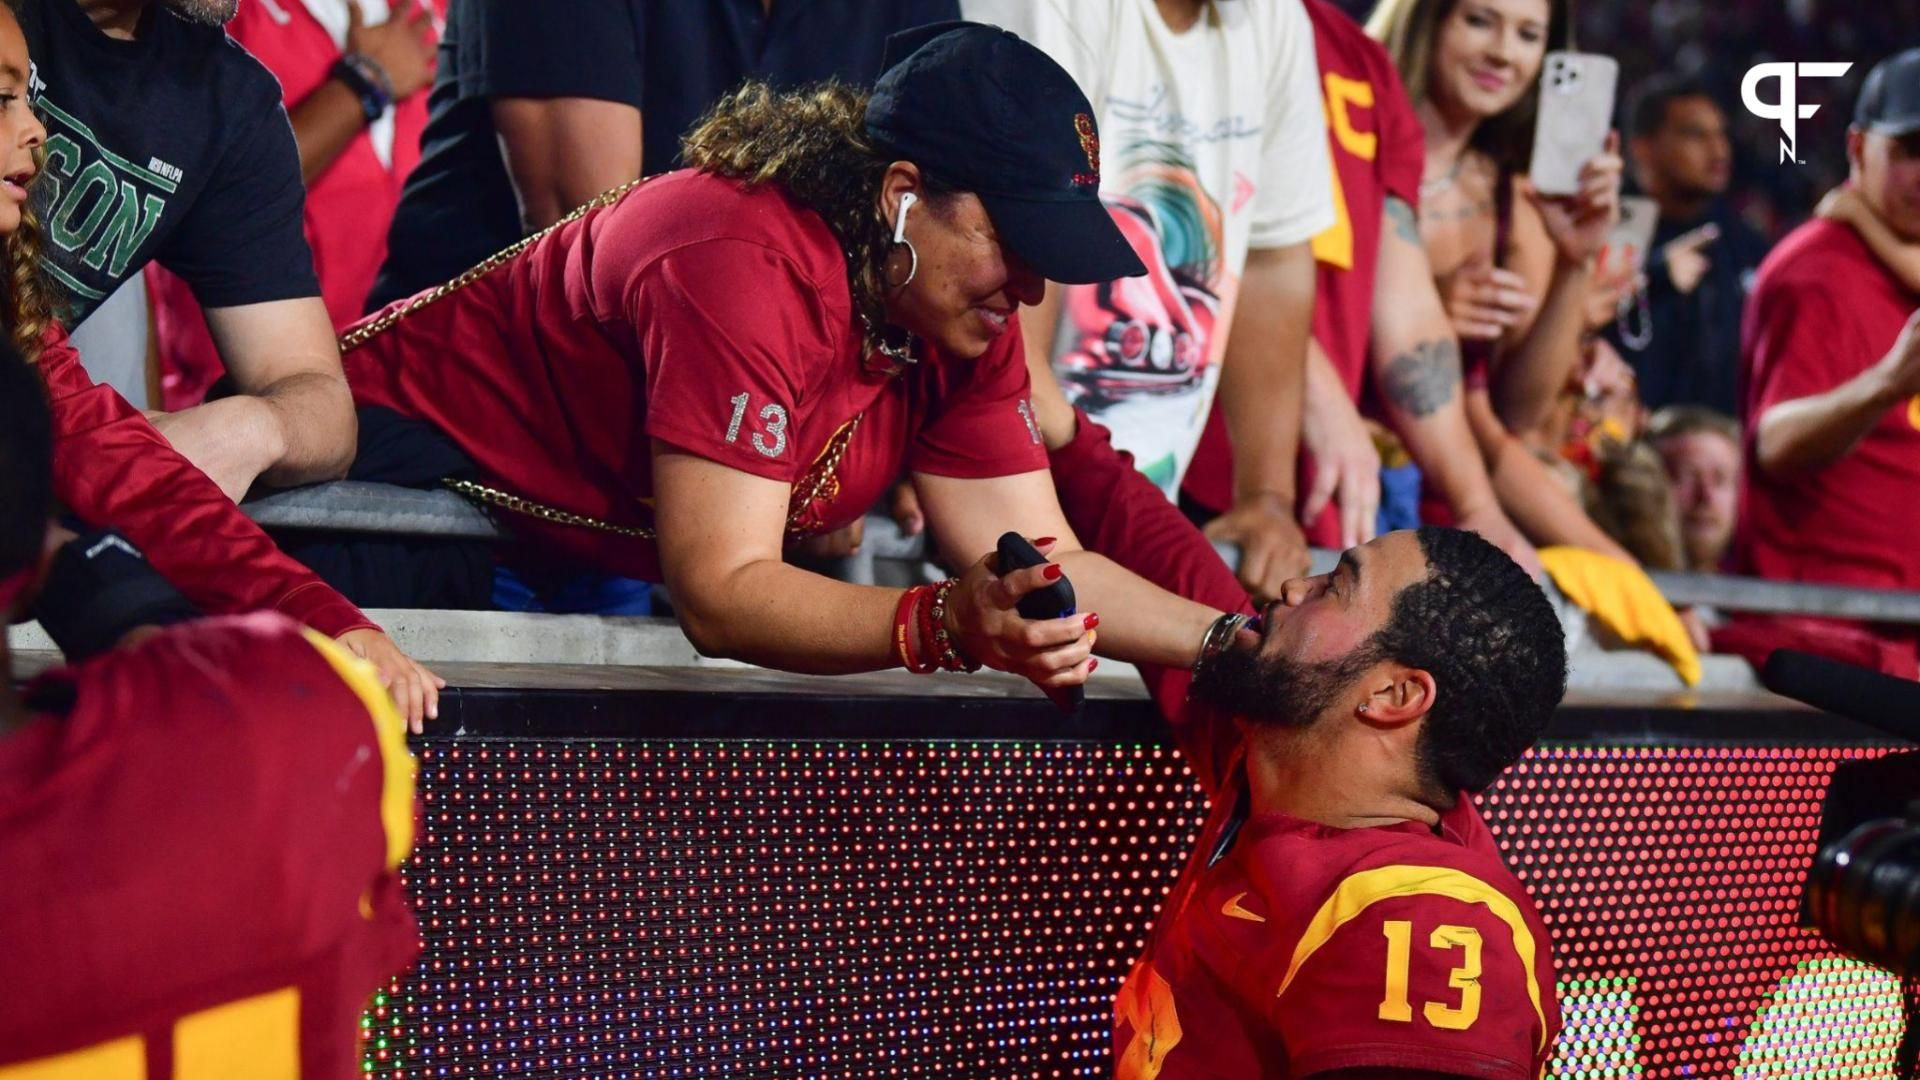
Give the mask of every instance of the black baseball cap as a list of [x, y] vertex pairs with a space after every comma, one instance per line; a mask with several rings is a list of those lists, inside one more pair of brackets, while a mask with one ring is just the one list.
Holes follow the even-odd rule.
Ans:
[[942, 182], [978, 195], [1005, 244], [1045, 278], [1067, 284], [1096, 283], [1145, 274], [1145, 268], [1099, 199], [1099, 143], [1091, 106], [1069, 74], [1043, 52], [1007, 30], [978, 23], [951, 21], [918, 27], [888, 37], [880, 76], [864, 116], [867, 133], [887, 152], [914, 163]]
[[1920, 48], [1913, 48], [1892, 56], [1876, 65], [1867, 76], [1855, 109], [1854, 125], [1866, 131], [1900, 138], [1920, 130]]

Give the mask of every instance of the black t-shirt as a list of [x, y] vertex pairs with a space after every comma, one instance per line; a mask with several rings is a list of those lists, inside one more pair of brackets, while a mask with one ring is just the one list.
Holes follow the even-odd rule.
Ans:
[[785, 88], [830, 79], [869, 86], [879, 76], [885, 38], [897, 30], [958, 17], [958, 0], [775, 0], [770, 16], [758, 0], [450, 0], [418, 168], [409, 177], [388, 237], [388, 258], [369, 298], [369, 310], [443, 282], [521, 238], [518, 202], [496, 140], [489, 103], [492, 98], [582, 97], [630, 104], [642, 112], [643, 170], [650, 175], [674, 168], [681, 136], [718, 98], [750, 76]]
[[190, 23], [151, 3], [134, 40], [113, 39], [98, 31], [73, 0], [22, 0], [16, 5], [32, 60], [29, 94], [47, 130], [45, 167], [35, 184], [34, 205], [42, 223], [47, 270], [66, 294], [68, 325], [78, 324], [119, 284], [156, 259], [189, 283], [201, 305], [211, 308], [320, 295], [302, 223], [304, 189], [296, 146], [275, 77], [219, 29]]
[[[1740, 336], [1745, 302], [1759, 264], [1769, 252], [1769, 243], [1722, 200], [1716, 200], [1700, 218], [1687, 221], [1662, 218], [1657, 225], [1647, 269], [1646, 308], [1630, 307], [1626, 320], [1612, 324], [1606, 333], [1635, 371], [1641, 399], [1649, 410], [1677, 404], [1705, 405], [1735, 417], [1739, 412]], [[1721, 235], [1701, 250], [1708, 260], [1708, 269], [1690, 295], [1676, 289], [1660, 251], [1667, 242], [1710, 221], [1718, 225]]]

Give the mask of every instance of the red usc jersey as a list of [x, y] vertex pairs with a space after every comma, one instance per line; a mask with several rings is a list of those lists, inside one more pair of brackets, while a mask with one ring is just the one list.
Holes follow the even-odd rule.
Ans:
[[[825, 221], [771, 185], [754, 187], [687, 169], [653, 178], [619, 199], [549, 233], [475, 282], [406, 316], [342, 357], [356, 399], [426, 420], [447, 434], [479, 466], [484, 482], [573, 513], [640, 528], [653, 526], [650, 437], [720, 464], [794, 487], [787, 538], [834, 530], [859, 518], [907, 470], [963, 478], [990, 478], [1044, 469], [1017, 319], [975, 360], [931, 355], [894, 378], [866, 371], [842, 251]], [[659, 555], [652, 541], [513, 515], [513, 530], [551, 554], [611, 573], [660, 581]]]
[[0, 741], [0, 1015], [0, 1079], [185, 1080], [215, 1076], [283, 1080], [358, 1077], [358, 1018], [371, 992], [413, 958], [418, 932], [395, 871], [412, 844], [414, 777], [400, 719], [370, 669], [329, 640], [276, 614], [205, 620], [171, 629], [137, 647], [37, 679], [27, 693], [39, 715]]
[[[1465, 1076], [1522, 1080], [1541, 1075], [1560, 1025], [1548, 935], [1529, 897], [1503, 865], [1484, 823], [1465, 794], [1434, 830], [1412, 821], [1378, 828], [1340, 829], [1279, 815], [1252, 816], [1233, 829], [1245, 791], [1244, 742], [1233, 720], [1186, 701], [1189, 671], [1143, 666], [1142, 671], [1212, 806], [1195, 851], [1156, 919], [1152, 937], [1115, 1003], [1115, 1080], [1240, 1077], [1290, 1078], [1355, 1067], [1416, 1068]], [[1164, 588], [1223, 610], [1252, 611], [1245, 593], [1209, 545], [1111, 443], [1106, 432], [1082, 415], [1076, 440], [1050, 455], [1062, 506], [1081, 541]]]
[[1471, 801], [1464, 796], [1435, 832], [1416, 822], [1366, 829], [1339, 829], [1274, 814], [1247, 819], [1220, 860], [1209, 865], [1245, 785], [1235, 758], [1226, 787], [1210, 791], [1214, 809], [1188, 868], [1162, 908], [1153, 937], [1116, 1001], [1116, 1078], [1135, 1080], [1239, 1076], [1298, 1077], [1353, 1067], [1415, 1068], [1465, 1076], [1525, 1080], [1541, 1074], [1558, 1027], [1547, 933], [1525, 892], [1505, 869]]
[[[1417, 210], [1425, 153], [1423, 130], [1388, 53], [1328, 0], [1305, 0], [1313, 28], [1328, 130], [1336, 222], [1312, 239], [1317, 271], [1312, 334], [1355, 401], [1359, 402], [1365, 379], [1385, 200], [1394, 196]], [[1214, 409], [1183, 486], [1190, 497], [1212, 510], [1226, 510], [1232, 503], [1231, 451], [1222, 413]], [[1331, 505], [1309, 529], [1309, 539], [1322, 547], [1338, 544], [1338, 510]], [[1303, 468], [1310, 471], [1299, 490], [1306, 491], [1312, 465], [1303, 452]]]

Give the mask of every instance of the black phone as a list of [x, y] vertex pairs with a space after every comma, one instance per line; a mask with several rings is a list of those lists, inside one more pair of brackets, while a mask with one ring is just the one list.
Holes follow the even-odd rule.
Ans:
[[[1076, 598], [1070, 582], [1064, 575], [1049, 585], [1029, 593], [1021, 598], [1016, 607], [1023, 618], [1034, 620], [1062, 618], [1076, 613]], [[1003, 575], [1019, 570], [1045, 564], [1048, 560], [1028, 541], [1018, 533], [1009, 531], [1000, 538], [997, 545], [999, 571]], [[1077, 713], [1084, 707], [1084, 689], [1079, 685], [1060, 690], [1048, 690], [1048, 695], [1064, 712]]]
[[[1017, 603], [1017, 609], [1024, 618], [1035, 620], [1062, 618], [1076, 613], [1076, 598], [1070, 582], [1063, 576], [1049, 585], [1027, 594]], [[1000, 574], [1004, 575], [1015, 571], [1045, 564], [1048, 560], [1019, 533], [1009, 531], [998, 540], [997, 550]]]

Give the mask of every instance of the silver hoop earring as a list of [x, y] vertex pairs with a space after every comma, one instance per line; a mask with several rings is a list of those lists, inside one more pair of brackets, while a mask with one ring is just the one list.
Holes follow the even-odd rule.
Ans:
[[[909, 271], [905, 279], [897, 283], [887, 282], [887, 287], [891, 290], [903, 289], [911, 284], [917, 274], [918, 259], [917, 250], [911, 242], [903, 238], [895, 242], [897, 246], [904, 246], [909, 253], [910, 259]], [[892, 263], [890, 256], [888, 262]]]

